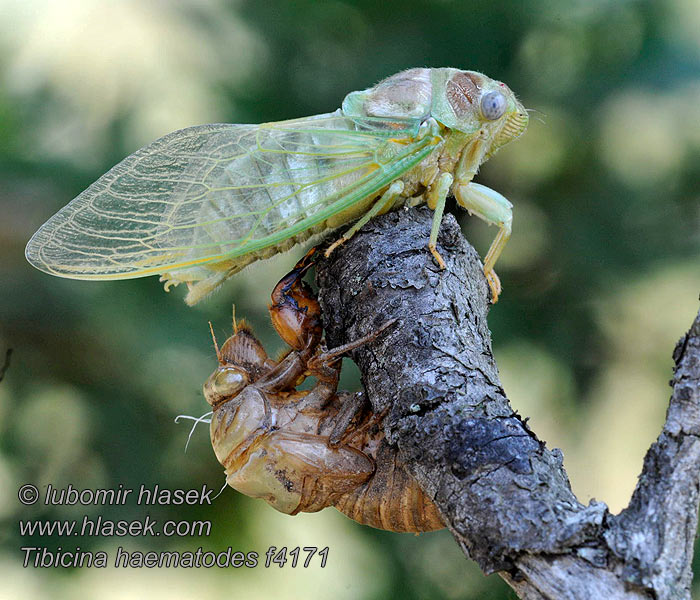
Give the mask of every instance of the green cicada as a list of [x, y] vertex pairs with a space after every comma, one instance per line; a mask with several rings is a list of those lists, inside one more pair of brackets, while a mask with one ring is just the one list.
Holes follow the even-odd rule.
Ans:
[[51, 274], [76, 279], [121, 279], [159, 274], [168, 287], [185, 281], [190, 289], [185, 301], [193, 305], [251, 262], [274, 255], [324, 232], [357, 221], [330, 249], [348, 238], [373, 216], [402, 205], [426, 202], [436, 213], [428, 246], [441, 268], [444, 264], [435, 246], [446, 198], [451, 193], [462, 207], [500, 229], [486, 257], [484, 270], [496, 301], [501, 285], [492, 268], [511, 233], [511, 205], [502, 195], [472, 181], [481, 163], [527, 128], [528, 114], [508, 86], [476, 72], [445, 68], [415, 68], [390, 77], [369, 89], [347, 94], [340, 109], [332, 113], [261, 125], [213, 124], [187, 128], [165, 136], [125, 158], [44, 224], [27, 244], [26, 257], [32, 265]]

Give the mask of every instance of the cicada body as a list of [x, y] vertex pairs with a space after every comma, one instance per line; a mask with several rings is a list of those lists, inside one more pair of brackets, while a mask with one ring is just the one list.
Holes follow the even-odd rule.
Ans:
[[[213, 409], [210, 431], [215, 454], [225, 469], [228, 484], [242, 493], [265, 500], [277, 510], [292, 515], [302, 512], [315, 512], [332, 505], [358, 522], [387, 530], [418, 532], [444, 528], [436, 507], [400, 463], [396, 450], [385, 441], [380, 416], [374, 415], [362, 395], [337, 394], [341, 354], [370, 339], [365, 339], [332, 351], [321, 352], [320, 308], [313, 295], [300, 279], [307, 267], [301, 266], [281, 281], [275, 289], [271, 311], [274, 326], [293, 349], [279, 361], [270, 360], [262, 346], [246, 326], [235, 326], [234, 334], [217, 351], [219, 366], [204, 384], [204, 394]], [[297, 391], [295, 387], [309, 375], [316, 376], [317, 384], [309, 390]]]
[[[524, 132], [528, 115], [507, 86], [476, 72], [446, 69], [411, 69], [389, 78], [370, 89], [349, 94], [337, 112], [283, 122], [254, 125], [216, 124], [188, 128], [169, 134], [124, 159], [44, 224], [29, 242], [25, 255], [34, 266], [53, 275], [81, 279], [118, 279], [160, 274], [167, 286], [184, 282], [191, 288], [185, 300], [192, 305], [250, 263], [358, 219], [360, 225], [374, 215], [401, 205], [427, 202], [436, 212], [436, 225], [440, 220], [446, 197], [451, 193], [469, 211], [502, 228], [484, 263], [487, 276], [510, 233], [510, 204], [500, 194], [471, 182], [480, 164], [506, 143]], [[439, 263], [437, 225], [428, 245]]]

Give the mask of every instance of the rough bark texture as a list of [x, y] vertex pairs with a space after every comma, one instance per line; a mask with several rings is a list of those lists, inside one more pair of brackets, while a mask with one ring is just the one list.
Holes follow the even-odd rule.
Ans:
[[369, 333], [391, 318], [399, 317], [399, 324], [353, 354], [375, 412], [391, 407], [385, 422], [386, 434], [424, 490], [436, 502], [460, 547], [487, 573], [499, 572], [522, 598], [690, 598], [691, 562], [697, 517], [700, 474], [700, 320], [676, 348], [674, 390], [664, 430], [647, 455], [639, 483], [629, 507], [618, 516], [611, 515], [603, 503], [580, 504], [572, 492], [559, 449], [548, 449], [508, 404], [493, 357], [487, 320], [489, 293], [478, 254], [466, 243], [453, 217], [445, 216], [437, 246], [448, 267], [440, 272], [426, 249], [433, 213], [427, 209], [411, 209], [390, 213], [374, 220], [316, 268], [329, 346], [336, 346]]

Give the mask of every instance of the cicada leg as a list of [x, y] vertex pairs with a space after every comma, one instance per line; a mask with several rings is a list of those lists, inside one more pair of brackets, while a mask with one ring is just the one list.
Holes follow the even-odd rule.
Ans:
[[366, 401], [363, 392], [358, 392], [354, 394], [344, 393], [338, 394], [341, 405], [341, 407], [330, 423], [329, 444], [332, 447], [337, 447], [344, 443], [350, 430], [350, 425], [366, 406]]
[[303, 381], [306, 376], [308, 359], [316, 352], [322, 336], [322, 326], [320, 318], [320, 306], [309, 286], [301, 279], [312, 265], [315, 248], [312, 248], [295, 266], [287, 275], [280, 280], [273, 290], [269, 310], [272, 323], [280, 338], [293, 349], [276, 363], [272, 364], [267, 372], [257, 381], [257, 385], [269, 392], [275, 392], [292, 389]]
[[301, 399], [297, 402], [296, 406], [299, 411], [313, 410], [320, 410], [327, 406], [336, 395], [341, 369], [341, 363], [338, 357], [329, 362], [314, 363], [309, 365], [307, 373], [313, 376], [317, 379], [316, 385]]
[[330, 400], [337, 390], [341, 367], [340, 358], [352, 350], [376, 339], [382, 332], [395, 323], [398, 319], [390, 319], [375, 331], [352, 342], [321, 353], [310, 359], [307, 364], [308, 374], [315, 377], [318, 383], [299, 403], [300, 410], [311, 408], [323, 408]]
[[329, 436], [329, 444], [333, 447], [345, 444], [352, 444], [366, 436], [372, 427], [381, 423], [390, 410], [390, 405], [379, 413], [372, 413], [365, 417], [355, 428], [351, 428], [350, 425], [355, 417], [361, 413], [364, 408], [368, 405], [363, 394], [360, 392], [353, 395], [353, 399], [344, 401], [342, 408], [334, 418], [333, 428]]
[[499, 231], [490, 248], [484, 260], [484, 272], [492, 292], [492, 302], [496, 304], [501, 290], [500, 281], [494, 270], [494, 266], [511, 234], [512, 216], [512, 204], [499, 193], [485, 186], [471, 182], [466, 184], [457, 183], [453, 188], [454, 195], [459, 205], [490, 224], [495, 224], [499, 226]]
[[440, 268], [444, 270], [446, 266], [444, 261], [436, 248], [438, 234], [444, 211], [447, 196], [453, 181], [453, 176], [448, 173], [442, 173], [439, 177], [436, 184], [430, 191], [427, 196], [427, 204], [434, 212], [433, 219], [428, 247]]
[[337, 240], [326, 249], [325, 253], [325, 257], [329, 257], [335, 248], [347, 241], [372, 218], [390, 207], [399, 197], [403, 193], [404, 185], [402, 181], [398, 180], [393, 182], [380, 198], [374, 204], [360, 219]]

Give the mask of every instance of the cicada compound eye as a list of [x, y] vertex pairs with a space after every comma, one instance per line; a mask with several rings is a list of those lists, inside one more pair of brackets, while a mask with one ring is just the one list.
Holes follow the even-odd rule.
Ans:
[[205, 383], [203, 389], [206, 400], [212, 406], [227, 398], [232, 397], [239, 393], [249, 382], [249, 377], [245, 371], [233, 366], [222, 366], [217, 369], [209, 378]]
[[505, 113], [507, 102], [505, 97], [500, 91], [491, 91], [483, 96], [481, 100], [481, 112], [485, 119], [493, 121], [501, 117]]

